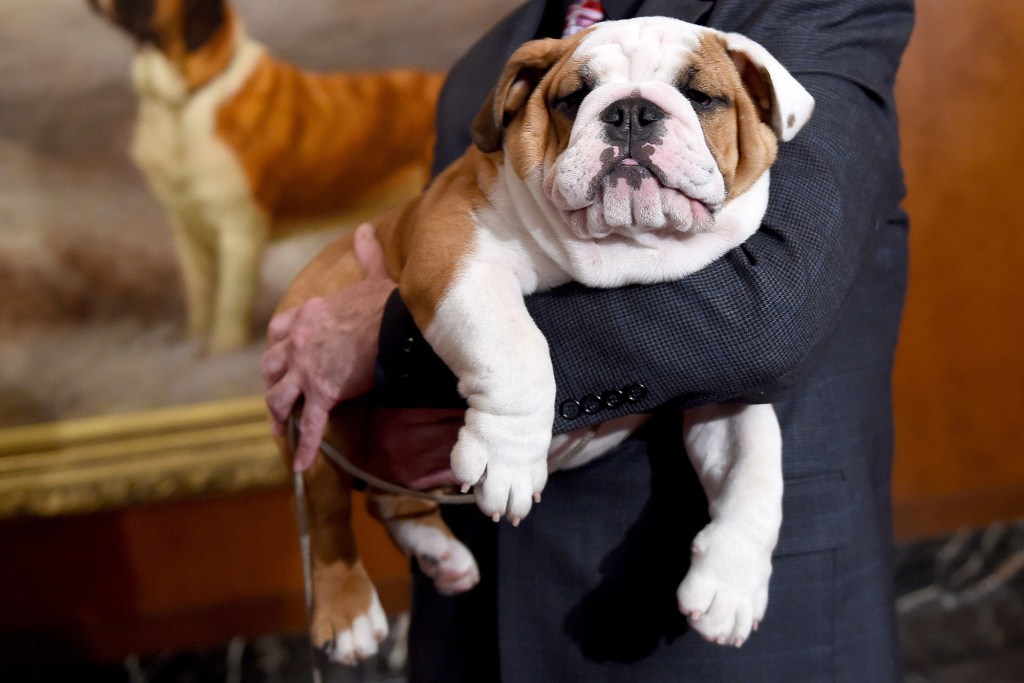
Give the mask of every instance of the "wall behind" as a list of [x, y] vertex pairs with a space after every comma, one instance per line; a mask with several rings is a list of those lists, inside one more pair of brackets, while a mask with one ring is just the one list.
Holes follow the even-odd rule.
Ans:
[[1024, 288], [1024, 201], [1021, 194], [1024, 127], [1020, 123], [1024, 94], [1019, 84], [1024, 65], [1024, 43], [1019, 38], [1024, 22], [1024, 4], [1016, 0], [925, 0], [917, 3], [918, 22], [898, 78], [897, 90], [908, 195], [905, 205], [911, 217], [911, 264], [909, 292], [895, 374], [897, 449], [894, 490], [897, 531], [902, 537], [946, 531], [1024, 515]]

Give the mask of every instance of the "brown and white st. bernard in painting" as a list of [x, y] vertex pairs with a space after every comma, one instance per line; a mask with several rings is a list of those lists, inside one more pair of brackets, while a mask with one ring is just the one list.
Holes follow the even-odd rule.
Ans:
[[209, 352], [229, 351], [247, 343], [263, 253], [269, 240], [303, 229], [343, 225], [374, 214], [420, 191], [428, 177], [434, 137], [434, 106], [443, 76], [408, 70], [361, 73], [314, 74], [277, 60], [261, 45], [247, 36], [240, 19], [225, 0], [88, 0], [97, 11], [132, 35], [139, 45], [131, 71], [140, 106], [131, 155], [167, 212], [178, 250], [187, 303], [189, 333], [205, 341]]

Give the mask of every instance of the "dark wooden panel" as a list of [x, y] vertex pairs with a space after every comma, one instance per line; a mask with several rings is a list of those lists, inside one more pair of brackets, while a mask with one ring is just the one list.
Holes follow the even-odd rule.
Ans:
[[897, 82], [912, 238], [910, 287], [895, 377], [897, 420], [897, 455], [894, 492], [898, 532], [903, 536], [945, 531], [961, 526], [1024, 515], [1024, 292], [1024, 229], [1021, 161], [1024, 157], [1024, 90], [1019, 86], [1024, 68], [1024, 4], [1015, 0], [931, 0], [917, 3], [918, 23]]
[[[301, 632], [305, 627], [301, 568], [293, 499], [289, 490], [276, 490], [222, 498], [168, 503], [79, 517], [13, 520], [0, 524], [0, 544], [5, 556], [0, 568], [0, 656], [6, 661], [69, 659], [118, 660], [131, 653], [152, 653], [167, 649], [221, 645], [235, 635], [253, 636], [273, 632]], [[406, 560], [389, 544], [379, 526], [358, 506], [356, 525], [367, 566], [378, 585], [385, 609], [394, 614], [408, 606]]]

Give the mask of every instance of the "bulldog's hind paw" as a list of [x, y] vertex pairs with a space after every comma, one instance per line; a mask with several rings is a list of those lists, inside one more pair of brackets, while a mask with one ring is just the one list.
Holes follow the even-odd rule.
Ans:
[[760, 623], [766, 611], [771, 567], [771, 548], [759, 547], [727, 527], [711, 523], [697, 535], [693, 543], [691, 567], [676, 593], [680, 611], [687, 616], [690, 626], [708, 641], [723, 645], [741, 646]]
[[435, 529], [423, 529], [423, 536], [417, 543], [418, 547], [412, 553], [423, 573], [433, 580], [436, 590], [443, 595], [454, 595], [468, 591], [479, 583], [479, 570], [471, 552], [456, 538], [447, 536]]
[[401, 518], [394, 517], [385, 521], [392, 539], [408, 557], [415, 558], [422, 572], [432, 579], [438, 592], [447, 595], [453, 595], [470, 590], [479, 582], [480, 575], [475, 559], [470, 551], [454, 536], [441, 519], [436, 509], [430, 514], [420, 517]]
[[378, 645], [387, 637], [388, 631], [387, 619], [379, 601], [377, 594], [363, 568], [359, 563], [350, 568], [340, 562], [315, 569], [313, 580], [313, 613], [310, 628], [310, 637], [314, 645], [322, 648], [331, 661], [351, 666], [378, 653]]
[[379, 645], [387, 637], [388, 631], [387, 618], [375, 593], [369, 611], [353, 619], [350, 627], [337, 633], [333, 639], [327, 641], [322, 647], [330, 660], [347, 665], [353, 665], [377, 654]]

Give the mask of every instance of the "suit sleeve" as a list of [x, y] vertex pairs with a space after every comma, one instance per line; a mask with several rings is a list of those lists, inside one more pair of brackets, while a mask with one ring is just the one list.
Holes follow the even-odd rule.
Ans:
[[743, 32], [769, 49], [817, 99], [811, 123], [791, 142], [783, 144], [772, 172], [772, 198], [761, 229], [742, 246], [701, 271], [679, 282], [597, 291], [573, 284], [527, 298], [528, 308], [549, 342], [558, 386], [555, 433], [629, 413], [653, 410], [667, 404], [685, 406], [727, 401], [770, 402], [801, 381], [824, 349], [860, 266], [873, 255], [881, 231], [893, 229], [903, 192], [892, 90], [895, 73], [913, 20], [909, 3], [865, 0], [832, 3], [802, 2], [774, 3], [772, 12], [763, 11], [768, 3], [718, 2], [709, 22], [718, 28]]

